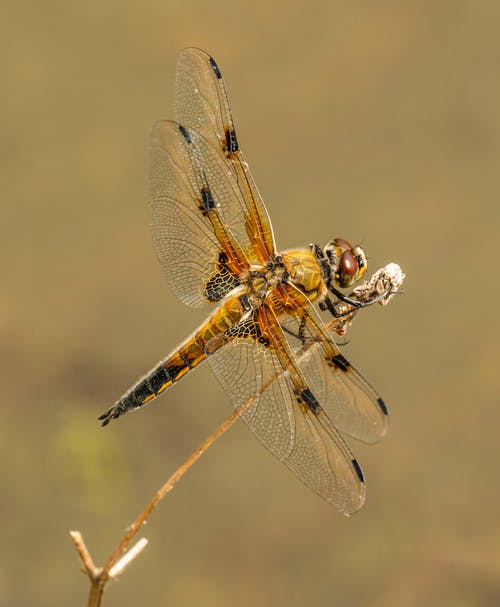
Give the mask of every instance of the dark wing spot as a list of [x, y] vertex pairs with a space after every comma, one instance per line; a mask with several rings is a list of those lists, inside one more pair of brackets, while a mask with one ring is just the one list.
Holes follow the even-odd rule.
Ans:
[[200, 190], [202, 206], [205, 211], [216, 209], [216, 205], [210, 189], [208, 186], [205, 186]]
[[315, 397], [309, 389], [304, 389], [300, 394], [301, 401], [305, 403], [314, 414], [317, 414], [320, 410], [320, 405]]
[[222, 75], [218, 66], [215, 60], [211, 57], [210, 56], [209, 61], [210, 65], [215, 75], [218, 79], [222, 79]]
[[181, 134], [185, 140], [188, 144], [191, 144], [192, 142], [191, 138], [188, 132], [184, 126], [180, 125], [178, 127]]
[[331, 361], [335, 366], [343, 371], [347, 371], [350, 366], [350, 364], [342, 354], [339, 354], [332, 357]]
[[356, 459], [353, 459], [352, 462], [354, 468], [359, 479], [363, 484], [364, 482], [364, 477], [360, 466]]
[[383, 399], [379, 397], [377, 400], [379, 407], [384, 414], [384, 415], [388, 415], [388, 409], [386, 404]]
[[228, 267], [227, 262], [228, 262], [228, 258], [225, 252], [224, 251], [220, 251], [219, 253], [218, 264], [225, 267]]
[[229, 338], [250, 338], [260, 342], [261, 340], [261, 334], [259, 325], [255, 322], [254, 318], [248, 318], [241, 321], [231, 327], [225, 332], [225, 336]]
[[225, 253], [221, 251], [219, 254], [219, 259], [217, 263], [217, 269], [210, 277], [205, 285], [204, 294], [208, 301], [213, 302], [219, 301], [228, 293], [241, 283], [233, 273], [227, 263], [227, 257]]
[[239, 147], [235, 131], [231, 128], [227, 128], [225, 132], [226, 138], [226, 150], [229, 154], [233, 154], [239, 150]]

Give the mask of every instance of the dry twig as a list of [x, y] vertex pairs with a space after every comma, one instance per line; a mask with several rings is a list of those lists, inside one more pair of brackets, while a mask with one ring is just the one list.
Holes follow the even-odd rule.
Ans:
[[220, 425], [185, 461], [156, 493], [146, 507], [128, 528], [117, 547], [108, 559], [102, 568], [96, 567], [85, 544], [80, 531], [71, 531], [70, 534], [81, 561], [83, 569], [91, 581], [91, 588], [88, 601], [88, 607], [100, 607], [104, 589], [109, 579], [117, 577], [124, 569], [146, 546], [147, 541], [144, 537], [136, 543], [133, 547], [129, 549], [131, 541], [162, 499], [173, 489], [175, 485], [188, 470], [221, 435], [228, 430], [231, 426], [252, 403], [256, 397], [252, 397], [241, 409], [237, 410]]

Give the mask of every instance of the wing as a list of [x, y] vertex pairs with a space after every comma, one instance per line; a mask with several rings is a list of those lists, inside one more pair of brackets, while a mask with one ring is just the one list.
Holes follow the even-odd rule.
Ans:
[[253, 312], [250, 316], [227, 332], [225, 345], [208, 357], [212, 369], [229, 396], [234, 407], [241, 412], [242, 419], [267, 449], [294, 472], [306, 485], [342, 512], [349, 514], [361, 508], [365, 495], [365, 486], [360, 467], [342, 437], [332, 424], [307, 385], [300, 370], [295, 366], [282, 331], [272, 310], [264, 305]]
[[289, 311], [279, 316], [279, 321], [306, 381], [335, 427], [342, 432], [364, 442], [373, 443], [381, 439], [386, 432], [388, 424], [388, 412], [386, 404], [375, 390], [343, 356], [307, 297], [291, 285], [287, 284], [284, 288]]
[[239, 283], [238, 277], [254, 257], [245, 229], [245, 217], [238, 187], [228, 165], [206, 140], [197, 132], [168, 121], [161, 121], [153, 127], [151, 139], [150, 221], [155, 248], [162, 268], [174, 292], [184, 303], [196, 307], [219, 301]]
[[267, 212], [238, 144], [225, 85], [219, 68], [214, 59], [204, 52], [195, 48], [186, 48], [179, 54], [177, 66], [175, 105], [176, 109], [176, 121], [183, 126], [196, 130], [214, 147], [222, 158], [226, 160], [238, 186], [245, 219], [246, 232], [259, 262], [267, 260], [275, 250], [274, 236]]

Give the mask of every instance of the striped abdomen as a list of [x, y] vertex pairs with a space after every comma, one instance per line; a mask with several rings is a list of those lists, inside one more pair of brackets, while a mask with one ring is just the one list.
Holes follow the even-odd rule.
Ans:
[[213, 352], [224, 344], [224, 340], [215, 339], [238, 322], [246, 310], [245, 306], [240, 297], [236, 296], [222, 304], [204, 324], [174, 352], [154, 368], [140, 380], [115, 403], [109, 410], [99, 417], [103, 426], [107, 425], [110, 421], [122, 415], [128, 411], [140, 407], [153, 399], [205, 359], [207, 355], [206, 346], [210, 342], [210, 352]]

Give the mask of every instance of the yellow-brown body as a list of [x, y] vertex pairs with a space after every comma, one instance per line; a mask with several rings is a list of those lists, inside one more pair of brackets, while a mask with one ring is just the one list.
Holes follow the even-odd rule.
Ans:
[[182, 377], [225, 343], [224, 334], [242, 320], [245, 314], [266, 302], [278, 317], [289, 310], [287, 302], [280, 298], [280, 290], [276, 288], [284, 281], [291, 283], [307, 296], [309, 300], [315, 300], [324, 295], [326, 288], [317, 260], [313, 252], [307, 249], [295, 249], [286, 251], [263, 265], [253, 266], [239, 277], [240, 284], [227, 295], [208, 319], [170, 355], [142, 378], [114, 405], [110, 419], [117, 417], [128, 410], [137, 408], [150, 401]]

